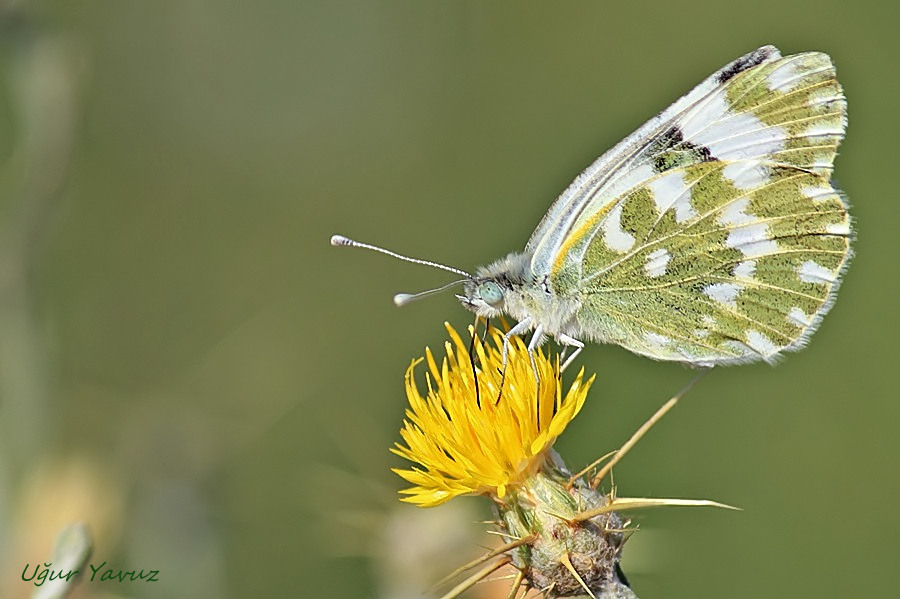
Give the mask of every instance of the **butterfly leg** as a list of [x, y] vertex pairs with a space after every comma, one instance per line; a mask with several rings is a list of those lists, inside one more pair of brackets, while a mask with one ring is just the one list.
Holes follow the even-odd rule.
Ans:
[[545, 335], [542, 325], [537, 325], [528, 346], [528, 352], [536, 382], [536, 388], [539, 389], [540, 383], [536, 362], [534, 357], [534, 353], [544, 340]]
[[[527, 318], [514, 325], [504, 336], [503, 343], [501, 370], [500, 390], [497, 399], [495, 403], [498, 403], [502, 395], [507, 365], [510, 339], [512, 336], [519, 335], [529, 330], [532, 325], [531, 319]], [[535, 364], [532, 356], [532, 364]]]
[[545, 336], [543, 326], [537, 325], [528, 346], [528, 353], [530, 360], [535, 381], [536, 410], [537, 426], [541, 427], [540, 412], [540, 380], [534, 355], [540, 345], [543, 341]]
[[576, 338], [561, 333], [557, 338], [558, 341], [568, 347], [574, 347], [575, 349], [570, 356], [566, 357], [560, 369], [561, 372], [565, 370], [580, 353], [584, 347], [584, 343]]
[[504, 335], [502, 359], [502, 369], [505, 374], [508, 356], [509, 344], [509, 339], [513, 336], [520, 335], [530, 329], [532, 325], [532, 322], [530, 318], [526, 318], [515, 325]]

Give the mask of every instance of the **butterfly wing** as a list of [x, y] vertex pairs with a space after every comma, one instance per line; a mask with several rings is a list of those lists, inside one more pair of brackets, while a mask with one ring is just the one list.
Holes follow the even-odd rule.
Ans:
[[833, 160], [846, 126], [846, 103], [829, 56], [816, 52], [783, 57], [768, 45], [729, 64], [595, 162], [561, 195], [529, 242], [533, 272], [547, 274], [555, 293], [581, 301], [574, 329], [580, 335], [620, 345], [648, 357], [707, 365], [773, 359], [782, 351], [801, 347], [829, 307], [849, 254], [850, 223], [845, 202], [830, 182]]
[[578, 176], [553, 204], [532, 235], [526, 246], [526, 253], [532, 256], [532, 271], [541, 274], [548, 273], [565, 239], [570, 233], [576, 221], [599, 211], [617, 200], [621, 191], [640, 183], [653, 175], [646, 170], [653, 165], [651, 157], [655, 140], [663, 139], [681, 121], [700, 111], [724, 86], [736, 73], [780, 58], [780, 52], [774, 46], [765, 46], [730, 63], [709, 77], [661, 113], [653, 118], [597, 159]]

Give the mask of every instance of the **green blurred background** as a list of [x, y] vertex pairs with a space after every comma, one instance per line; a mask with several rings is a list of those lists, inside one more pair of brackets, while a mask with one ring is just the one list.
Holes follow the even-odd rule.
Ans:
[[[397, 503], [399, 459], [388, 453], [404, 412], [403, 370], [425, 345], [441, 346], [445, 319], [462, 328], [472, 320], [449, 293], [396, 310], [391, 294], [442, 284], [445, 274], [327, 244], [335, 232], [469, 269], [522, 247], [547, 206], [586, 164], [725, 62], [768, 42], [789, 53], [815, 49], [832, 54], [849, 99], [850, 126], [835, 173], [851, 199], [859, 240], [839, 299], [808, 348], [776, 366], [752, 365], [714, 371], [615, 470], [621, 495], [708, 498], [742, 506], [743, 512], [674, 508], [638, 513], [639, 531], [626, 546], [624, 567], [640, 597], [889, 596], [897, 590], [898, 480], [898, 226], [897, 184], [899, 13], [896, 2], [691, 2], [288, 1], [6, 2], [0, 7], [0, 597], [26, 597], [33, 587], [20, 579], [24, 566], [47, 560], [55, 533], [69, 520], [87, 520], [96, 539], [93, 561], [117, 568], [160, 570], [159, 583], [84, 583], [77, 597], [412, 597], [476, 549], [487, 500], [468, 497], [428, 512]], [[603, 345], [585, 350], [580, 361], [599, 376], [586, 407], [556, 447], [575, 468], [617, 446], [692, 374]]]

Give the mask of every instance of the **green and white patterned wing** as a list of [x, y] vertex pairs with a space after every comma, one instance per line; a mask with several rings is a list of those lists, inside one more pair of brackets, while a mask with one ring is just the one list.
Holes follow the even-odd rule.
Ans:
[[764, 47], [726, 66], [591, 166], [556, 203], [529, 243], [535, 272], [545, 269], [556, 294], [579, 300], [574, 329], [583, 337], [618, 344], [647, 357], [705, 365], [776, 359], [781, 352], [801, 348], [829, 308], [850, 253], [850, 222], [845, 201], [830, 181], [834, 158], [846, 126], [846, 103], [829, 56], [817, 52], [781, 57], [773, 47]]

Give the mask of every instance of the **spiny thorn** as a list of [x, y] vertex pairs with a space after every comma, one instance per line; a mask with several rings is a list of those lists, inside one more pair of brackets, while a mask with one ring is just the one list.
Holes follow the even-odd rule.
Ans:
[[709, 500], [678, 499], [666, 498], [618, 498], [603, 506], [582, 512], [573, 517], [571, 521], [578, 522], [585, 521], [596, 516], [615, 511], [615, 512], [652, 507], [675, 506], [706, 507], [716, 507], [734, 510], [741, 510], [741, 508]]
[[591, 470], [600, 463], [616, 454], [616, 451], [611, 451], [597, 459], [577, 473], [570, 477], [566, 485], [566, 489], [571, 489], [575, 482], [582, 476]]
[[609, 472], [660, 419], [677, 404], [677, 403], [696, 383], [708, 373], [710, 369], [705, 369], [692, 379], [685, 387], [669, 400], [648, 419], [616, 453], [614, 457], [602, 468], [600, 469], [591, 481], [591, 488], [597, 488], [602, 480]]
[[506, 599], [515, 599], [519, 589], [522, 585], [524, 578], [524, 572], [520, 570], [517, 570], [517, 573], [512, 585], [509, 593]]
[[496, 562], [487, 566], [463, 581], [447, 593], [440, 598], [442, 599], [454, 599], [459, 596], [465, 591], [497, 570], [511, 562], [511, 558], [505, 557]]
[[597, 598], [592, 591], [577, 572], [574, 567], [568, 554], [569, 553], [564, 553], [560, 559], [560, 561], [588, 594], [595, 599]]
[[439, 581], [433, 585], [432, 589], [443, 585], [456, 576], [480, 564], [519, 546], [531, 543], [535, 539], [535, 535], [531, 535], [526, 537], [509, 542], [459, 567]]

